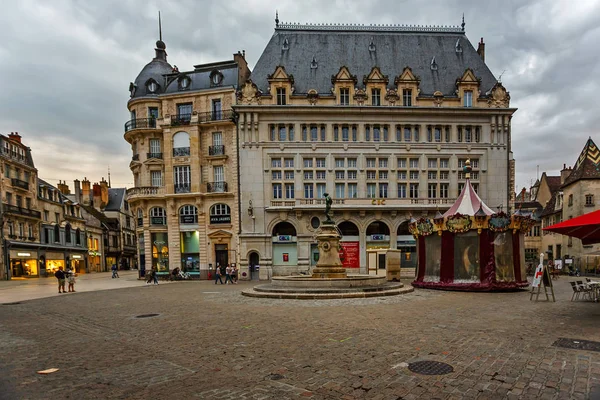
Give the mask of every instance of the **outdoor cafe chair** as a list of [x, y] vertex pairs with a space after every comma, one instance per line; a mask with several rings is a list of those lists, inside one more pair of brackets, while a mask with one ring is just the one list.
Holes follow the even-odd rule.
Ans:
[[571, 281], [570, 283], [572, 287], [573, 293], [571, 300], [572, 302], [575, 298], [576, 301], [578, 299], [581, 292], [579, 287], [575, 282]]
[[585, 298], [586, 294], [587, 296], [590, 300], [594, 299], [592, 297], [593, 291], [594, 289], [584, 283], [583, 281], [579, 280], [580, 281], [576, 281], [576, 283], [580, 290], [580, 292]]

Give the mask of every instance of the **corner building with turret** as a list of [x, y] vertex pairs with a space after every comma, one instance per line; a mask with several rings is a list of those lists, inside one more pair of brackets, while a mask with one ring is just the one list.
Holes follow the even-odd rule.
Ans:
[[285, 24], [276, 20], [275, 30], [252, 72], [251, 77], [239, 90], [237, 106], [240, 154], [240, 269], [256, 276], [284, 275], [306, 270], [318, 261], [315, 235], [323, 217], [325, 192], [332, 196], [334, 219], [343, 236], [344, 264], [352, 272], [367, 273], [368, 249], [401, 249], [401, 267], [414, 268], [416, 264], [416, 245], [408, 230], [410, 217], [433, 216], [448, 209], [465, 185], [464, 164], [470, 158], [472, 168], [471, 183], [478, 194], [489, 207], [510, 211], [514, 189], [514, 165], [511, 148], [511, 118], [516, 109], [509, 107], [510, 94], [485, 64], [485, 47], [483, 39], [474, 47], [465, 34], [464, 26], [450, 27]]
[[127, 104], [131, 117], [125, 125], [125, 140], [131, 145], [132, 153], [130, 168], [134, 177], [134, 187], [127, 190], [127, 196], [136, 221], [140, 269], [149, 270], [155, 266], [160, 274], [166, 274], [177, 266], [195, 277], [207, 278], [210, 267], [236, 262], [238, 223], [238, 174], [236, 128], [233, 106], [240, 83], [247, 80], [249, 71], [243, 54], [238, 52], [231, 60], [194, 66], [192, 71], [179, 71], [177, 67], [168, 63], [165, 43], [160, 39], [156, 44], [154, 59], [144, 67], [130, 87], [130, 98]]

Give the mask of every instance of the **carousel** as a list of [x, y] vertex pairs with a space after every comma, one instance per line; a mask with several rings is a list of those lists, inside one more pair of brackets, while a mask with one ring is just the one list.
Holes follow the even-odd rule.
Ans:
[[417, 242], [418, 264], [417, 276], [412, 285], [419, 288], [472, 291], [489, 291], [514, 290], [528, 286], [524, 250], [524, 236], [534, 224], [533, 220], [517, 211], [511, 215], [501, 212], [495, 212], [486, 205], [477, 194], [470, 183], [471, 162], [467, 161], [464, 170], [466, 174], [466, 183], [456, 202], [443, 216], [439, 211], [433, 219], [424, 218], [412, 219], [409, 228]]

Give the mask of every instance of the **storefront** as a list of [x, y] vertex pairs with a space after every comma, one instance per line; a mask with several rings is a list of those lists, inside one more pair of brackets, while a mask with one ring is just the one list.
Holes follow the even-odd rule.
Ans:
[[88, 267], [91, 273], [92, 272], [104, 272], [102, 271], [101, 260], [101, 254], [98, 252], [94, 250], [90, 250], [88, 254]]
[[390, 231], [388, 226], [384, 222], [380, 221], [374, 221], [368, 227], [366, 233], [367, 249], [386, 249], [390, 248]]
[[416, 268], [417, 257], [416, 248], [416, 241], [412, 235], [403, 235], [397, 237], [397, 249], [402, 250], [401, 257], [401, 268]]
[[152, 248], [152, 267], [156, 268], [157, 272], [168, 273], [169, 269], [169, 251], [168, 232], [151, 232]]
[[55, 272], [61, 267], [65, 269], [66, 265], [65, 264], [65, 257], [64, 253], [55, 252], [51, 252], [47, 251], [45, 255], [45, 265], [46, 275], [49, 277], [53, 277]]
[[297, 244], [296, 230], [293, 225], [287, 222], [279, 222], [273, 229], [272, 243], [273, 253], [273, 259], [272, 264], [274, 267], [281, 266], [285, 266], [296, 267], [298, 263]]
[[39, 277], [40, 271], [39, 273], [38, 253], [37, 251], [25, 250], [10, 250], [10, 260], [11, 278], [35, 278]]
[[199, 232], [195, 231], [180, 232], [181, 263], [181, 268], [184, 272], [199, 275], [200, 264], [199, 255]]
[[85, 262], [84, 254], [71, 254], [70, 259], [70, 268], [76, 272], [78, 274], [83, 274], [87, 272]]
[[360, 235], [358, 227], [353, 223], [349, 221], [344, 221], [337, 226], [342, 236], [340, 244], [341, 246], [340, 258], [344, 267], [347, 268], [360, 268]]

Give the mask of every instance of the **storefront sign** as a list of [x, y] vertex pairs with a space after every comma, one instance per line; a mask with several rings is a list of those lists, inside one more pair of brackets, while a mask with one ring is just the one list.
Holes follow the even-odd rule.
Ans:
[[83, 257], [80, 255], [72, 255], [72, 259], [80, 259]]
[[212, 224], [227, 223], [231, 223], [231, 216], [229, 215], [211, 215], [210, 218], [210, 223]]
[[[181, 215], [180, 218], [180, 223], [185, 224], [193, 224], [197, 223], [196, 216], [192, 215]], [[212, 216], [211, 218], [211, 224], [212, 222]]]
[[19, 257], [30, 257], [31, 255], [31, 253], [25, 252], [18, 252], [17, 255]]
[[281, 242], [288, 241], [292, 241], [292, 236], [288, 235], [279, 235], [278, 237], [278, 241]]
[[154, 225], [164, 225], [165, 223], [166, 218], [164, 217], [151, 217], [151, 224]]
[[385, 240], [385, 235], [376, 234], [372, 234], [374, 235], [371, 235], [371, 240], [376, 241], [380, 241]]
[[360, 259], [359, 242], [341, 242], [342, 250], [343, 248], [344, 259], [342, 260], [342, 264], [344, 268], [360, 268]]

